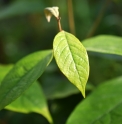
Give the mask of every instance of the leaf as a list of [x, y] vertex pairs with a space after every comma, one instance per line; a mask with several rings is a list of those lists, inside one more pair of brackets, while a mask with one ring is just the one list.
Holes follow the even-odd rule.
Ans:
[[15, 16], [18, 15], [16, 16], [30, 13], [41, 12], [43, 10], [43, 6], [44, 6], [42, 2], [36, 1], [18, 1], [16, 2], [15, 2], [5, 8], [1, 9], [0, 12], [0, 19], [4, 19], [12, 16]]
[[89, 65], [87, 53], [85, 49], [81, 43], [76, 37], [71, 34], [64, 31], [60, 31], [56, 36], [54, 40], [53, 47], [54, 52], [54, 56], [59, 67], [62, 72], [69, 80], [72, 83], [79, 89], [84, 97], [85, 97], [85, 87], [88, 79], [89, 71]]
[[51, 78], [49, 75], [44, 81], [43, 79], [42, 86], [42, 87], [47, 98], [50, 99], [62, 98], [66, 97], [70, 95], [79, 93], [79, 90], [66, 80], [61, 78], [60, 79], [59, 81], [59, 77], [58, 77], [51, 75]]
[[87, 39], [82, 42], [84, 46], [85, 46], [88, 51], [98, 52], [103, 53], [111, 54], [122, 55], [122, 37], [115, 36], [109, 35], [99, 35], [101, 36], [97, 36], [92, 38]]
[[4, 108], [5, 106], [9, 104], [21, 95], [31, 84], [39, 78], [44, 71], [46, 67], [47, 67], [50, 62], [52, 58], [52, 51], [50, 50], [46, 50], [48, 51], [41, 51], [33, 53], [22, 59], [18, 62], [15, 65], [9, 72], [3, 80], [0, 86], [0, 109]]
[[[61, 76], [59, 81], [59, 77], [51, 75], [51, 77], [48, 73], [48, 78], [43, 79], [43, 83], [42, 81], [41, 85], [44, 91], [44, 95], [45, 94], [47, 99], [59, 99], [67, 97], [74, 94], [78, 94], [80, 91], [72, 84], [67, 80], [65, 79], [67, 78], [61, 78]], [[86, 91], [91, 90], [95, 89], [94, 88], [94, 87], [91, 83], [88, 82], [87, 86], [86, 84]]]
[[[31, 112], [35, 112], [41, 114], [45, 117], [46, 117], [49, 122], [52, 123], [52, 119], [49, 112], [46, 100], [41, 87], [38, 83], [39, 82], [36, 82], [31, 85], [33, 86], [31, 86], [18, 98], [13, 102], [4, 108], [6, 109], [18, 112], [27, 113]], [[5, 76], [10, 70], [13, 66], [14, 65], [0, 65], [0, 84], [2, 80]]]
[[6, 109], [18, 112], [27, 113], [31, 112], [35, 112], [41, 114], [45, 117], [46, 117], [49, 122], [52, 123], [52, 119], [48, 109], [46, 100], [44, 95], [42, 89], [38, 83], [39, 82], [34, 82], [31, 87], [28, 88], [25, 93], [24, 93], [18, 98], [13, 102], [4, 108], [6, 108]]
[[14, 65], [0, 65], [0, 85], [1, 83], [1, 82], [5, 76], [11, 69], [13, 66]]
[[81, 124], [116, 124], [114, 123], [119, 124], [122, 122], [122, 77], [120, 77], [106, 82], [104, 83], [100, 86], [89, 96], [77, 106], [68, 119], [67, 123], [65, 124], [76, 124], [74, 123]]

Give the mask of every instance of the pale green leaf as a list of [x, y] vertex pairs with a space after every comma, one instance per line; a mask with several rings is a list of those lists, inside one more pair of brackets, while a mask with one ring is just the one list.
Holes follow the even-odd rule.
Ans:
[[8, 17], [21, 15], [26, 14], [32, 13], [39, 12], [43, 11], [44, 4], [43, 6], [42, 2], [38, 1], [17, 1], [8, 6], [0, 10], [0, 19], [8, 18]]
[[41, 87], [36, 81], [35, 83], [33, 83], [31, 87], [30, 87], [18, 98], [13, 102], [4, 108], [6, 108], [6, 109], [18, 112], [27, 113], [31, 112], [35, 112], [41, 114], [51, 123], [52, 123], [52, 119], [47, 106], [46, 100]]
[[84, 97], [85, 97], [85, 87], [88, 79], [89, 71], [89, 63], [87, 54], [86, 50], [79, 40], [74, 36], [71, 34], [64, 31], [60, 31], [56, 36], [54, 40], [53, 47], [54, 52], [54, 56], [59, 67], [62, 72], [69, 80], [72, 83], [80, 90]]
[[68, 119], [67, 123], [65, 124], [120, 124], [122, 121], [122, 77], [121, 77], [105, 82], [100, 86], [89, 96], [77, 106]]
[[115, 36], [111, 35], [99, 35], [101, 36], [97, 36], [92, 38], [87, 39], [82, 42], [86, 49], [89, 51], [104, 53], [111, 54], [122, 55], [122, 37]]
[[9, 104], [21, 95], [31, 84], [39, 78], [52, 59], [52, 50], [49, 50], [45, 51], [41, 51], [33, 53], [22, 59], [18, 62], [15, 65], [9, 72], [3, 80], [0, 86], [0, 109], [4, 108], [5, 106]]

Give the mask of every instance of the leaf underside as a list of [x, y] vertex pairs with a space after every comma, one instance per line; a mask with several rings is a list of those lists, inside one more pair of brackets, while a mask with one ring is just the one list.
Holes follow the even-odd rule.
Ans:
[[12, 103], [5, 107], [5, 109], [11, 110], [16, 112], [27, 113], [34, 112], [38, 113], [42, 115], [51, 123], [52, 123], [52, 119], [48, 109], [47, 103], [45, 97], [43, 93], [43, 91], [41, 87], [38, 83], [39, 82], [34, 82], [22, 95], [13, 102]]

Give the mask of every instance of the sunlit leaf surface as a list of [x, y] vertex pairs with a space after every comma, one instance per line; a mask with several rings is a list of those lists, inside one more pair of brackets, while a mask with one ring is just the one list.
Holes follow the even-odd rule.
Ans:
[[54, 52], [54, 56], [59, 67], [62, 72], [70, 81], [72, 83], [80, 90], [84, 97], [85, 97], [85, 87], [88, 79], [89, 71], [89, 63], [87, 54], [86, 50], [79, 40], [73, 35], [64, 31], [60, 31], [56, 36], [54, 40], [53, 47]]

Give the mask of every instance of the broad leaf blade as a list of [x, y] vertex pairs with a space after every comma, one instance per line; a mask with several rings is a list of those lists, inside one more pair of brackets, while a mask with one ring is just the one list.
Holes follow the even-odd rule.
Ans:
[[5, 106], [9, 104], [22, 94], [31, 84], [39, 78], [44, 71], [47, 66], [50, 62], [52, 58], [52, 51], [50, 50], [46, 50], [48, 51], [42, 51], [36, 52], [30, 55], [29, 55], [18, 62], [17, 63], [6, 76], [3, 80], [0, 86], [0, 109], [4, 108]]
[[82, 42], [86, 49], [89, 51], [104, 53], [111, 54], [122, 55], [122, 38], [117, 36], [107, 35], [99, 35], [101, 36], [97, 36], [92, 38], [87, 39]]
[[6, 109], [18, 112], [27, 113], [31, 112], [35, 112], [41, 114], [51, 123], [52, 123], [52, 119], [50, 113], [49, 113], [45, 97], [43, 93], [42, 89], [38, 83], [36, 82], [34, 83], [33, 83], [31, 87], [30, 87], [18, 98], [13, 102], [4, 108], [6, 108]]
[[60, 31], [56, 36], [54, 40], [53, 47], [54, 52], [54, 56], [59, 67], [62, 72], [70, 81], [71, 82], [81, 91], [84, 97], [85, 97], [85, 88], [87, 81], [89, 73], [89, 65], [87, 53], [84, 47], [81, 43], [76, 37], [71, 34], [64, 31]]
[[88, 97], [78, 105], [69, 118], [66, 124], [76, 124], [74, 123], [81, 124], [113, 124], [117, 123], [118, 124], [122, 122], [122, 77], [119, 77], [119, 78], [112, 80], [109, 81], [104, 83], [100, 86]]
[[[31, 85], [33, 86], [31, 86], [18, 98], [13, 102], [4, 108], [6, 108], [6, 109], [18, 112], [27, 113], [31, 112], [35, 112], [41, 114], [51, 123], [52, 123], [52, 119], [49, 112], [46, 100], [41, 87], [38, 83], [39, 82], [36, 82]], [[5, 76], [10, 70], [13, 66], [14, 65], [0, 65], [0, 85], [1, 83], [1, 82]]]

